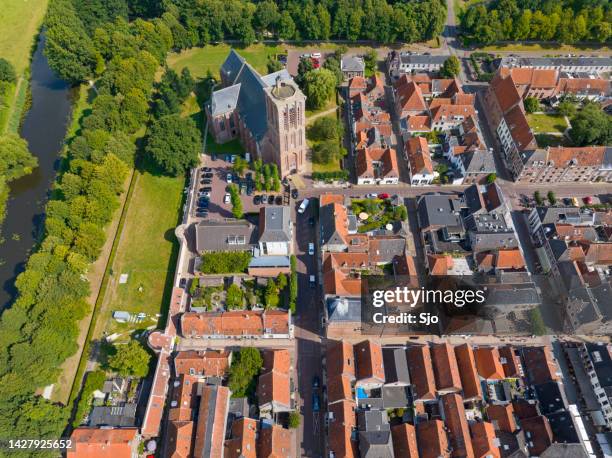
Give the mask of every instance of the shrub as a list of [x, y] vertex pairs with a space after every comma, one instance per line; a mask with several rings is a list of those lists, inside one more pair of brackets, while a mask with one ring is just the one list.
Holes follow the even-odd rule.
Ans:
[[205, 274], [238, 273], [242, 273], [246, 271], [251, 260], [252, 255], [248, 252], [243, 252], [239, 251], [233, 252], [214, 252], [203, 254], [201, 258], [202, 262], [200, 267], [200, 271]]

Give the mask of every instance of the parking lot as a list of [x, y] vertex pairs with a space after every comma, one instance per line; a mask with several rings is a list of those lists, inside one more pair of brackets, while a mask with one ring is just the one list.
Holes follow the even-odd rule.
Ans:
[[[233, 218], [231, 201], [229, 199], [228, 187], [230, 183], [227, 178], [230, 174], [232, 183], [237, 185], [241, 191], [240, 195], [244, 214], [258, 213], [261, 207], [267, 205], [287, 205], [289, 201], [289, 194], [288, 187], [282, 186], [281, 192], [257, 191], [253, 180], [254, 172], [250, 170], [246, 170], [243, 177], [238, 177], [232, 169], [231, 155], [219, 155], [215, 156], [206, 156], [204, 166], [199, 168], [197, 174], [197, 191], [194, 196], [191, 208], [191, 217], [198, 219], [212, 219]], [[265, 202], [261, 201], [265, 196]]]

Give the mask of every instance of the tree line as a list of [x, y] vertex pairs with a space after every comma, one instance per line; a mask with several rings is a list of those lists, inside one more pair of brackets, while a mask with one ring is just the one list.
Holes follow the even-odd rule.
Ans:
[[[91, 108], [83, 116], [78, 134], [70, 140], [61, 173], [46, 208], [44, 236], [15, 283], [18, 292], [16, 300], [0, 317], [0, 430], [14, 437], [58, 438], [66, 426], [71, 408], [49, 402], [35, 395], [38, 389], [56, 382], [62, 363], [77, 351], [78, 323], [90, 310], [86, 300], [92, 290], [86, 276], [92, 262], [97, 259], [106, 238], [104, 230], [119, 205], [119, 198], [136, 155], [136, 140], [149, 120], [152, 105], [162, 120], [175, 115], [176, 108], [161, 85], [168, 83], [182, 97], [190, 84], [188, 75], [167, 75], [154, 92], [155, 73], [175, 43], [169, 27], [161, 19], [128, 21], [123, 17], [109, 13], [111, 21], [94, 28], [86, 17], [81, 17], [87, 10], [76, 8], [78, 0], [51, 0], [45, 20], [47, 39], [46, 53], [53, 71], [73, 84], [93, 77], [93, 91], [96, 95]], [[21, 168], [33, 165], [21, 160]], [[122, 3], [118, 0], [104, 3], [110, 5]], [[14, 173], [15, 166], [7, 168], [8, 173]]]
[[562, 43], [573, 43], [585, 41], [604, 43], [612, 37], [612, 10], [606, 0], [581, 1], [523, 0], [497, 0], [488, 3], [480, 2], [470, 5], [461, 15], [461, 28], [466, 37], [471, 41], [487, 44], [499, 41], [522, 41], [526, 40], [555, 41]]

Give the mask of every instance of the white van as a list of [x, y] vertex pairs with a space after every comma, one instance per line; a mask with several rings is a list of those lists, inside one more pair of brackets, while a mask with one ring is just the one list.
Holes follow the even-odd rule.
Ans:
[[308, 244], [308, 251], [309, 255], [313, 256], [315, 252], [314, 242], [313, 244], [312, 242]]
[[316, 285], [316, 280], [315, 275], [310, 275], [309, 278], [309, 282], [311, 287], [314, 288]]
[[308, 199], [304, 199], [300, 205], [298, 209], [298, 213], [303, 214], [308, 206], [309, 202], [309, 200]]

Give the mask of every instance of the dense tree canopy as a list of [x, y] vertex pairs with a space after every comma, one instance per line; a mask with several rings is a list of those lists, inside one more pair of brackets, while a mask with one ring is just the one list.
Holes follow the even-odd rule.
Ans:
[[7, 181], [10, 181], [30, 173], [37, 164], [37, 159], [30, 154], [26, 141], [14, 134], [7, 134], [0, 136], [0, 176], [4, 177]]
[[16, 73], [14, 68], [12, 64], [4, 58], [0, 57], [0, 81], [4, 81], [10, 83], [16, 82]]
[[170, 115], [161, 118], [152, 124], [147, 142], [146, 151], [155, 161], [165, 173], [177, 176], [183, 173], [188, 169], [197, 165], [201, 148], [201, 138], [200, 131], [191, 118], [182, 118], [178, 115]]
[[254, 347], [241, 347], [239, 352], [234, 353], [232, 363], [230, 369], [228, 385], [231, 391], [233, 397], [243, 397], [249, 395], [253, 395], [255, 391], [257, 381], [257, 377], [263, 365], [263, 359], [258, 349]]
[[331, 100], [335, 93], [336, 79], [332, 72], [323, 68], [324, 69], [312, 70], [305, 74], [304, 78], [303, 91], [307, 98], [306, 100], [307, 106], [311, 109], [319, 109], [325, 106], [327, 102]]
[[148, 372], [151, 355], [147, 351], [137, 340], [130, 340], [126, 345], [115, 345], [115, 353], [108, 358], [108, 365], [111, 370], [124, 377], [133, 377], [140, 378], [145, 376]]
[[592, 145], [608, 145], [612, 144], [612, 117], [605, 113], [599, 105], [594, 103], [587, 103], [582, 110], [577, 113], [571, 120], [571, 129], [569, 133], [574, 143], [579, 146]]
[[461, 27], [468, 38], [481, 43], [491, 43], [497, 41], [522, 41], [527, 40], [556, 41], [564, 43], [573, 43], [581, 41], [593, 41], [603, 43], [610, 39], [612, 32], [612, 10], [606, 0], [595, 0], [588, 2], [564, 0], [560, 1], [536, 0], [501, 0], [489, 2], [478, 2], [471, 4], [461, 16]]
[[461, 68], [461, 64], [458, 58], [454, 55], [447, 58], [443, 64], [440, 70], [441, 76], [448, 78], [453, 78], [459, 75]]

